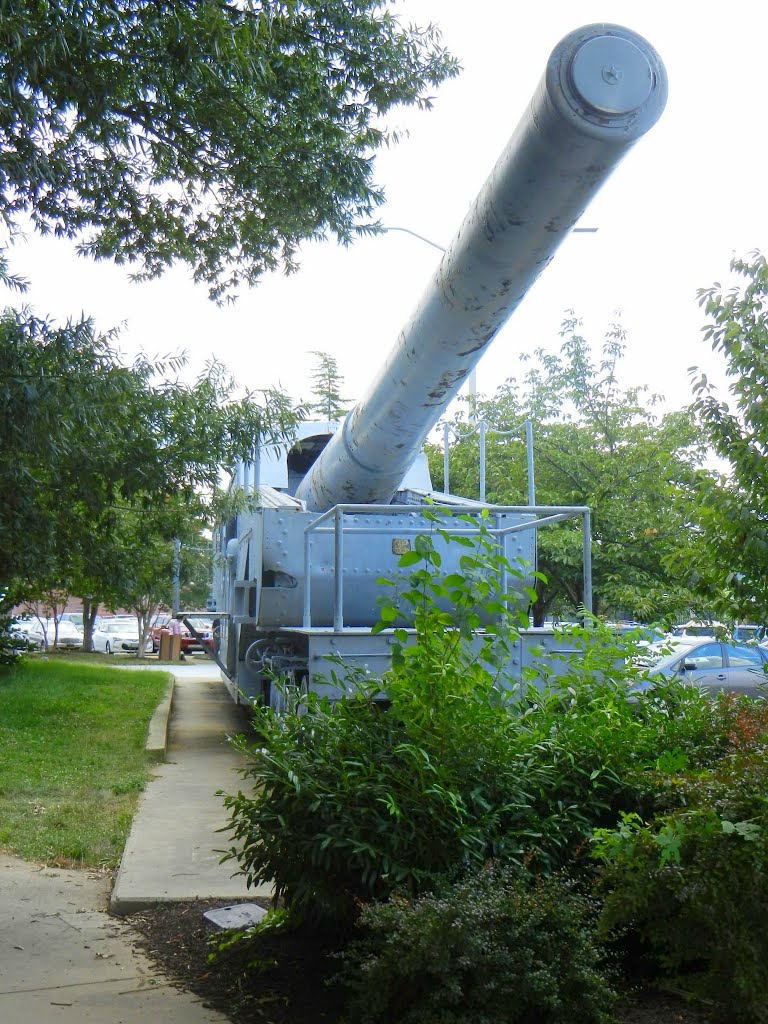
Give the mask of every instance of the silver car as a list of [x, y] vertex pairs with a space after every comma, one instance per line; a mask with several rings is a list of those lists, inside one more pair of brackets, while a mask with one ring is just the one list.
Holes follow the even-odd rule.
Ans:
[[23, 642], [18, 649], [19, 653], [28, 650], [45, 650], [45, 638], [40, 623], [35, 619], [18, 619], [13, 622], [9, 628], [9, 632], [10, 636]]
[[740, 693], [753, 697], [768, 697], [768, 650], [753, 644], [736, 644], [707, 639], [696, 641], [689, 637], [685, 642], [681, 642], [669, 653], [663, 656], [651, 667], [645, 671], [644, 678], [631, 688], [636, 691], [653, 688], [654, 681], [659, 678], [680, 678], [684, 681], [701, 687], [712, 693], [723, 691]]

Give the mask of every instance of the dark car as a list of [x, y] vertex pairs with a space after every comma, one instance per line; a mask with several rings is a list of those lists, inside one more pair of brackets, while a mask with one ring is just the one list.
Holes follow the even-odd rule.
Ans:
[[[192, 612], [184, 614], [202, 640], [202, 644], [190, 630], [185, 623], [181, 621], [180, 645], [182, 652], [202, 651], [205, 647], [212, 649], [214, 644], [213, 635], [213, 616]], [[170, 614], [162, 613], [157, 619], [151, 631], [154, 650], [159, 651], [161, 630], [166, 630], [170, 631], [172, 618]]]
[[[203, 647], [213, 649], [213, 616], [188, 615], [186, 617], [191, 625], [202, 641], [202, 645], [198, 640], [186, 627], [182, 622], [182, 650], [202, 650]], [[185, 638], [187, 642], [185, 647]]]
[[721, 691], [741, 693], [753, 697], [768, 696], [768, 650], [752, 643], [733, 644], [710, 639], [694, 640], [689, 637], [687, 642], [675, 644], [671, 641], [672, 653], [663, 654], [657, 662], [645, 671], [644, 678], [632, 687], [634, 691], [651, 689], [658, 678], [680, 678], [687, 682], [701, 687], [712, 693]]

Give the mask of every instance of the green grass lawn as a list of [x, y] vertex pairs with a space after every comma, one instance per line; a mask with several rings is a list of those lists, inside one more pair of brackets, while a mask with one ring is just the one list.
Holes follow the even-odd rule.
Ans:
[[0, 850], [25, 859], [62, 865], [115, 866], [119, 862], [140, 793], [150, 777], [151, 761], [144, 748], [149, 721], [168, 684], [166, 672], [121, 669], [79, 660], [30, 658], [0, 669]]

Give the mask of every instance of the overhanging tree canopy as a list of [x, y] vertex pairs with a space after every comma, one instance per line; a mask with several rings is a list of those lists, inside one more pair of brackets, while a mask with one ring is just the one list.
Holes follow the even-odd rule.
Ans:
[[214, 493], [221, 470], [248, 456], [258, 436], [277, 438], [287, 435], [301, 414], [283, 393], [273, 390], [257, 395], [237, 396], [234, 383], [220, 365], [213, 363], [192, 386], [156, 375], [157, 368], [144, 358], [122, 366], [107, 337], [95, 333], [89, 320], [56, 327], [25, 312], [7, 311], [0, 319], [0, 495], [0, 594], [7, 584], [61, 575], [67, 565], [70, 573], [75, 553], [83, 550], [92, 557], [100, 539], [109, 535], [112, 517], [126, 509], [146, 511], [172, 504], [204, 514], [207, 495]]
[[683, 537], [676, 559], [681, 573], [685, 571], [722, 620], [768, 622], [768, 405], [768, 260], [757, 250], [744, 259], [733, 259], [730, 268], [737, 282], [726, 291], [719, 283], [699, 291], [699, 300], [708, 317], [703, 336], [724, 357], [729, 396], [726, 401], [703, 373], [697, 371], [693, 386], [695, 398], [694, 407], [703, 432], [716, 455], [729, 464], [726, 471], [705, 481], [690, 515], [696, 528]]
[[345, 242], [362, 229], [383, 197], [373, 182], [372, 153], [393, 136], [380, 118], [396, 104], [430, 106], [430, 90], [458, 70], [457, 62], [440, 46], [435, 28], [404, 27], [392, 14], [392, 0], [116, 0], [109, 4], [94, 0], [0, 5], [0, 212], [10, 228], [29, 216], [38, 230], [81, 239], [80, 250], [93, 256], [139, 262], [141, 276], [155, 277], [176, 260], [188, 263], [217, 299], [241, 283], [252, 283], [267, 268], [293, 269], [298, 243], [330, 233]]

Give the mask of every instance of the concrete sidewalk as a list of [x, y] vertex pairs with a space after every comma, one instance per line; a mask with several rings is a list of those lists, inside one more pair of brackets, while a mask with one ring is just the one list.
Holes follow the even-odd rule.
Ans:
[[134, 945], [136, 936], [126, 921], [112, 917], [106, 911], [110, 878], [89, 872], [43, 867], [0, 855], [0, 1021], [4, 1024], [148, 1024], [226, 1024], [227, 1016], [205, 1007], [197, 997], [174, 987]]
[[111, 897], [108, 875], [44, 867], [0, 855], [0, 1023], [5, 1024], [193, 1024], [220, 1024], [229, 1018], [203, 1006], [197, 997], [175, 988], [134, 945], [136, 937], [128, 919], [117, 918], [106, 911], [124, 915], [156, 903], [197, 899], [210, 900], [213, 908], [270, 894], [269, 887], [249, 891], [241, 878], [231, 878], [235, 864], [220, 865], [217, 849], [227, 848], [227, 835], [216, 831], [228, 822], [218, 790], [234, 791], [239, 787], [241, 758], [226, 739], [245, 728], [244, 712], [233, 704], [216, 670], [206, 665], [174, 668], [175, 686], [157, 712], [150, 731], [149, 744], [160, 758], [165, 748], [166, 763], [161, 764], [142, 797]]
[[[254, 896], [270, 896], [269, 886], [249, 890], [241, 876], [231, 877], [238, 866], [235, 862], [220, 863], [221, 852], [229, 846], [227, 833], [217, 831], [227, 825], [227, 812], [217, 791], [236, 792], [242, 783], [238, 771], [243, 759], [226, 738], [242, 731], [247, 723], [244, 710], [232, 702], [215, 667], [203, 665], [174, 668], [175, 684], [168, 723], [166, 762], [158, 766], [153, 780], [143, 794], [124, 853], [110, 901], [111, 913], [125, 915], [156, 903], [200, 899], [215, 899], [223, 904], [252, 900]], [[163, 734], [164, 728], [155, 721], [151, 732]]]

